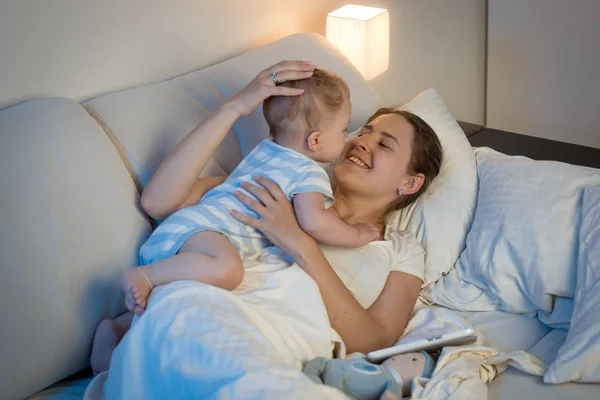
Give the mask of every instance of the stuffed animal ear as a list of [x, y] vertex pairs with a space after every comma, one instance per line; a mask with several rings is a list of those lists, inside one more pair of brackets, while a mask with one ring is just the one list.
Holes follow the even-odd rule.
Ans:
[[322, 374], [326, 367], [329, 362], [328, 358], [322, 357], [317, 357], [306, 364], [303, 369], [303, 373], [309, 377], [312, 381], [316, 383], [323, 384]]

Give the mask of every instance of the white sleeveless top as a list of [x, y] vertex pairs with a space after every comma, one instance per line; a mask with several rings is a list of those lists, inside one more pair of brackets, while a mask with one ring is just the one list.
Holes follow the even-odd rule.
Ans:
[[424, 276], [425, 263], [424, 259], [425, 253], [415, 236], [409, 232], [394, 232], [386, 235], [388, 240], [372, 242], [359, 248], [347, 248], [324, 245], [320, 246], [325, 256], [337, 274], [364, 309], [371, 306], [382, 292], [390, 272], [397, 271], [407, 273], [418, 277], [422, 280]]

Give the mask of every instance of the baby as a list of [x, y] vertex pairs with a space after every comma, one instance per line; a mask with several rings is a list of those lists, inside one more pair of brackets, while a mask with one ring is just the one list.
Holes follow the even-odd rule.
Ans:
[[273, 180], [293, 203], [298, 222], [305, 231], [320, 242], [338, 246], [359, 247], [379, 238], [379, 233], [375, 227], [368, 224], [348, 225], [328, 208], [334, 203], [332, 189], [327, 174], [316, 162], [331, 163], [340, 155], [345, 143], [351, 111], [348, 87], [340, 77], [317, 68], [309, 79], [286, 82], [281, 85], [303, 89], [303, 94], [297, 97], [275, 96], [264, 101], [263, 110], [272, 138], [263, 141], [247, 156], [223, 183], [206, 193], [196, 205], [179, 210], [164, 220], [140, 249], [140, 267], [124, 270], [123, 281], [127, 308], [139, 314], [144, 311], [150, 291], [156, 286], [179, 280], [195, 280], [230, 290], [234, 289], [241, 283], [244, 274], [243, 259], [259, 253], [270, 244], [261, 232], [240, 223], [229, 214], [229, 209], [253, 216], [257, 216], [233, 195], [236, 190], [252, 196], [241, 187], [242, 182], [251, 182], [257, 176]]

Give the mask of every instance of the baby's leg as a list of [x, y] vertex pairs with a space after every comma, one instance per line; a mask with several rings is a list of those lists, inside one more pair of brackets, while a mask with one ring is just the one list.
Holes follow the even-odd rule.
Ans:
[[133, 313], [128, 312], [118, 317], [114, 320], [110, 320], [106, 319], [100, 322], [97, 328], [93, 342], [90, 364], [95, 375], [109, 369], [112, 353], [131, 325]]
[[194, 280], [230, 290], [235, 289], [241, 282], [243, 278], [243, 264], [237, 248], [224, 236], [218, 233], [209, 231], [203, 231], [192, 236], [184, 243], [177, 255], [148, 265], [125, 270], [123, 282], [126, 295], [126, 306], [140, 316], [146, 306], [148, 297], [152, 289], [156, 286], [180, 280]]

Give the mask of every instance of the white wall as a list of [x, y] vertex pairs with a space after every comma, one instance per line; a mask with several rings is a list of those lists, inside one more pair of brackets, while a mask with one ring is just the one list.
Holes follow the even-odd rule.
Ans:
[[487, 125], [491, 127], [566, 142], [600, 148], [600, 18], [600, 0], [489, 0], [489, 20], [487, 110]]
[[[378, 78], [374, 78], [371, 82], [386, 104], [403, 103], [424, 89], [433, 87], [440, 93], [457, 119], [484, 125], [485, 93], [486, 5], [486, 0], [390, 0], [369, 3], [379, 3], [389, 9], [391, 21], [390, 34], [390, 70]], [[356, 3], [365, 4], [369, 2], [361, 1]]]
[[[335, 0], [101, 0], [0, 0], [0, 109], [15, 103], [40, 96], [62, 96], [83, 100], [107, 92], [162, 80], [210, 65], [295, 32], [325, 32], [325, 17], [327, 13], [351, 1]], [[443, 96], [458, 119], [479, 123], [483, 122], [484, 88], [485, 0], [419, 0], [361, 0], [360, 4], [384, 7], [390, 9], [391, 27], [390, 70], [371, 82], [386, 103], [402, 103], [427, 87], [435, 87]]]

